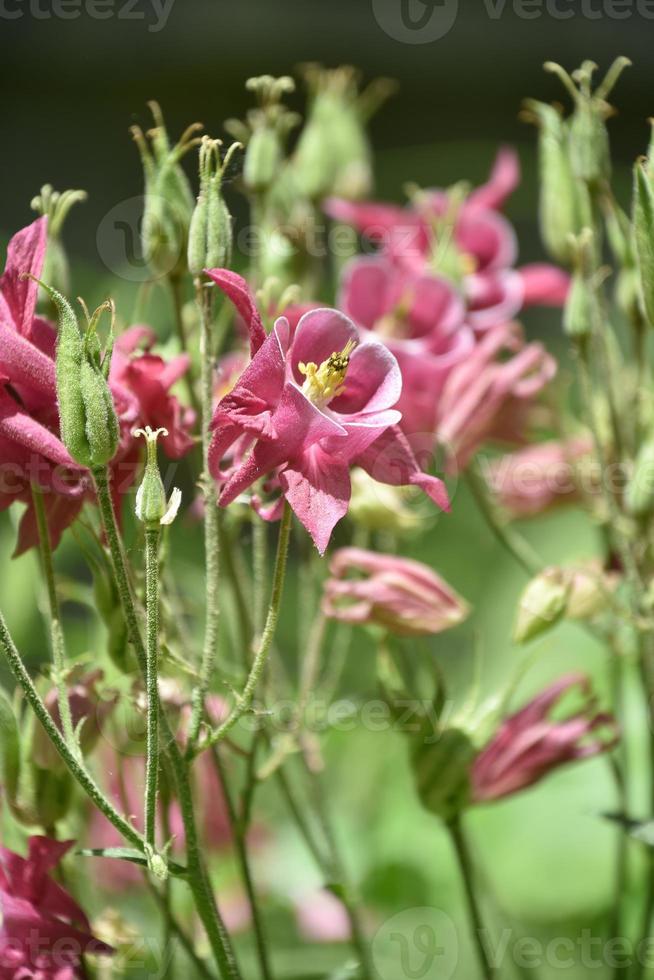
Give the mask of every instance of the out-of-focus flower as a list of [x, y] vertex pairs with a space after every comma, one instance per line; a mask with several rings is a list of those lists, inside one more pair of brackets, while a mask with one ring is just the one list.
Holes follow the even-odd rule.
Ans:
[[[417, 485], [442, 508], [450, 506], [443, 482], [422, 472], [396, 425], [402, 416], [394, 407], [401, 395], [401, 375], [395, 358], [381, 342], [369, 337], [363, 339], [349, 318], [332, 309], [316, 309], [304, 314], [293, 332], [284, 316], [277, 320], [271, 334], [266, 337], [260, 317], [243, 281], [237, 290], [232, 282], [226, 291], [250, 326], [252, 360], [231, 392], [217, 406], [212, 423], [214, 433], [210, 453], [212, 475], [224, 484], [218, 502], [225, 507], [260, 478], [275, 473], [282, 493], [312, 537], [320, 552], [324, 552], [335, 524], [346, 514], [351, 493], [349, 467], [359, 464], [381, 482]], [[221, 462], [230, 449], [244, 436], [251, 449], [226, 471], [221, 470]], [[223, 289], [225, 281], [224, 270], [209, 270], [208, 275]]]
[[565, 273], [543, 264], [516, 269], [517, 244], [514, 229], [500, 211], [506, 199], [518, 184], [520, 175], [517, 157], [510, 149], [503, 149], [499, 153], [487, 183], [469, 193], [460, 185], [450, 190], [428, 190], [416, 193], [409, 207], [369, 203], [357, 204], [333, 198], [325, 203], [328, 214], [335, 219], [353, 225], [361, 233], [380, 244], [382, 251], [395, 264], [415, 271], [441, 275], [451, 280], [461, 292], [466, 304], [466, 322], [478, 332], [482, 332], [513, 317], [531, 303], [560, 304], [565, 298], [567, 279]]
[[[327, 616], [348, 623], [374, 623], [401, 635], [421, 635], [438, 633], [458, 625], [467, 617], [469, 610], [467, 603], [429, 567], [419, 562], [394, 556], [349, 547], [336, 550], [330, 562], [331, 577], [325, 583], [322, 607]], [[363, 577], [347, 577], [353, 574]]]
[[111, 955], [112, 948], [94, 937], [86, 914], [72, 897], [48, 875], [73, 845], [72, 841], [59, 842], [46, 837], [32, 836], [28, 842], [28, 859], [23, 858], [4, 847], [0, 847], [0, 975], [8, 980], [36, 979], [41, 980], [80, 980], [86, 975], [81, 958], [87, 953]]
[[418, 491], [408, 491], [377, 482], [361, 468], [354, 468], [351, 473], [352, 493], [348, 515], [355, 524], [368, 530], [381, 531], [387, 530], [399, 534], [410, 534], [423, 525], [428, 518], [426, 510], [409, 506], [406, 494], [414, 494]]
[[351, 931], [346, 911], [342, 903], [329, 891], [323, 889], [306, 895], [296, 901], [296, 919], [301, 936], [307, 941], [319, 943], [345, 943], [351, 938]]
[[466, 359], [452, 370], [446, 383], [438, 407], [437, 440], [446, 447], [459, 468], [464, 468], [481, 444], [488, 441], [521, 442], [524, 438], [525, 416], [535, 397], [556, 373], [556, 362], [539, 342], [526, 344], [518, 324], [508, 324], [490, 329]]
[[[538, 782], [552, 771], [568, 763], [593, 756], [612, 749], [619, 738], [616, 722], [610, 714], [599, 712], [587, 678], [582, 675], [575, 674], [563, 677], [535, 698], [523, 709], [506, 719], [490, 742], [476, 758], [472, 768], [472, 798], [475, 803], [489, 802], [511, 795]], [[559, 721], [550, 718], [551, 711], [567, 693], [577, 688], [583, 697], [582, 705]]]
[[592, 560], [572, 566], [565, 570], [569, 581], [570, 589], [565, 612], [566, 618], [580, 621], [589, 620], [606, 610], [608, 601], [620, 583], [621, 575], [615, 571], [605, 570], [599, 560]]
[[[92, 752], [102, 734], [104, 724], [116, 706], [118, 696], [115, 692], [98, 690], [105, 673], [99, 669], [84, 673], [79, 669], [75, 669], [68, 681], [68, 697], [74, 729], [79, 735], [82, 752], [86, 754]], [[58, 754], [41, 726], [36, 726], [32, 745], [33, 757], [37, 765], [44, 769], [57, 769], [63, 765]], [[45, 695], [45, 704], [57, 727], [62, 728], [57, 689], [53, 688]]]
[[570, 593], [570, 581], [564, 570], [558, 567], [551, 567], [545, 569], [532, 578], [523, 591], [519, 601], [513, 633], [513, 640], [517, 643], [526, 643], [549, 629], [559, 621], [564, 615]]
[[[563, 441], [553, 440], [522, 448], [487, 464], [486, 478], [491, 489], [504, 509], [514, 518], [530, 517], [545, 512], [553, 507], [579, 499], [581, 474], [585, 463], [590, 463], [593, 451], [591, 436], [580, 435]], [[590, 484], [583, 489], [590, 490]]]

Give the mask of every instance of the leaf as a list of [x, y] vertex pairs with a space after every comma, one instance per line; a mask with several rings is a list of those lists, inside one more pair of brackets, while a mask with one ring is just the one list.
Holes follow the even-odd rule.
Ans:
[[[135, 849], [123, 847], [109, 847], [107, 848], [94, 848], [82, 849], [76, 852], [77, 856], [90, 857], [99, 857], [127, 861], [138, 865], [147, 869], [147, 858], [143, 853]], [[185, 867], [174, 862], [168, 863], [168, 870], [171, 875], [178, 877], [186, 877], [188, 871]]]

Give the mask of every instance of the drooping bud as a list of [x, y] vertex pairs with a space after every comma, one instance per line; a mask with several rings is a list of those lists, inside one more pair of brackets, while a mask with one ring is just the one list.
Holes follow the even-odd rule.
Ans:
[[168, 432], [164, 427], [153, 431], [148, 425], [144, 429], [135, 430], [134, 436], [144, 436], [146, 440], [147, 452], [146, 464], [141, 484], [137, 492], [136, 501], [136, 516], [148, 527], [155, 528], [161, 525], [168, 525], [172, 523], [178, 511], [181, 501], [181, 491], [175, 487], [168, 502], [159, 469], [157, 457], [157, 440], [160, 435], [168, 436]]
[[565, 334], [577, 341], [582, 340], [590, 335], [594, 324], [598, 322], [598, 300], [593, 275], [594, 235], [587, 227], [576, 240], [571, 239], [570, 244], [574, 257], [574, 270], [564, 310], [563, 323]]
[[640, 160], [636, 163], [634, 173], [633, 208], [633, 226], [642, 300], [645, 314], [650, 325], [654, 325], [654, 192], [652, 179], [649, 173], [649, 162]]
[[574, 109], [570, 122], [570, 158], [573, 175], [593, 186], [610, 178], [611, 168], [609, 141], [606, 121], [613, 112], [612, 108], [606, 100], [625, 67], [632, 63], [626, 57], [616, 59], [597, 88], [592, 91], [592, 76], [597, 67], [592, 61], [586, 61], [571, 76], [559, 65], [549, 61], [545, 65], [545, 70], [558, 76], [573, 99]]
[[[75, 313], [68, 300], [50, 286], [44, 286], [57, 309], [59, 326], [56, 359], [56, 380], [62, 442], [75, 461], [90, 468], [104, 466], [115, 456], [119, 440], [119, 425], [108, 380], [113, 344], [113, 321], [115, 313], [113, 302], [109, 300], [96, 309], [91, 317], [84, 306], [87, 325], [82, 335]], [[110, 312], [112, 320], [108, 341], [103, 348], [96, 330], [100, 319], [105, 311]]]
[[625, 490], [625, 505], [629, 514], [636, 517], [647, 517], [654, 509], [654, 441], [651, 437], [643, 443], [638, 452], [631, 475]]
[[246, 146], [243, 174], [243, 181], [247, 190], [259, 193], [268, 190], [278, 177], [283, 160], [284, 144], [291, 129], [299, 123], [299, 116], [281, 103], [282, 96], [295, 90], [295, 83], [289, 76], [275, 78], [269, 74], [247, 79], [246, 88], [255, 94], [258, 104], [257, 108], [249, 110], [245, 124], [238, 120], [228, 120], [224, 127]]
[[570, 263], [573, 257], [570, 238], [579, 234], [584, 226], [589, 226], [591, 222], [591, 205], [587, 186], [573, 175], [570, 157], [568, 127], [556, 107], [537, 101], [530, 100], [525, 103], [525, 118], [536, 123], [539, 129], [539, 179], [540, 195], [539, 210], [541, 237], [551, 256], [561, 263]]
[[175, 277], [185, 273], [189, 228], [194, 205], [194, 199], [190, 184], [180, 164], [184, 155], [201, 142], [195, 133], [202, 128], [200, 123], [193, 124], [186, 129], [175, 146], [171, 146], [160, 108], [156, 102], [149, 103], [156, 126], [145, 135], [139, 127], [132, 127], [131, 131], [140, 154], [144, 171], [145, 186], [144, 209], [142, 224], [142, 237], [144, 256], [154, 275]]
[[371, 152], [365, 124], [370, 115], [395, 87], [389, 80], [381, 79], [371, 85], [367, 91], [359, 93], [357, 72], [347, 65], [330, 71], [318, 65], [308, 65], [305, 70], [305, 76], [310, 92], [311, 103], [307, 120], [299, 139], [293, 161], [294, 169], [301, 189], [309, 197], [318, 200], [330, 195], [350, 199], [364, 198], [372, 188]]
[[521, 644], [528, 642], [552, 627], [564, 614], [570, 591], [570, 582], [563, 569], [552, 567], [544, 570], [530, 581], [523, 592], [520, 599], [513, 634], [513, 642]]
[[608, 572], [603, 569], [600, 562], [594, 561], [585, 564], [571, 567], [567, 571], [570, 589], [565, 612], [566, 619], [584, 621], [592, 619], [606, 610], [608, 599], [619, 583], [620, 576], [614, 572]]
[[222, 194], [222, 181], [224, 172], [234, 152], [242, 146], [238, 143], [233, 143], [222, 162], [220, 156], [220, 148], [223, 142], [204, 136], [200, 148], [199, 172], [200, 190], [190, 223], [188, 250], [188, 268], [193, 277], [199, 276], [205, 268], [225, 268], [231, 264], [232, 244], [232, 219]]
[[48, 240], [45, 261], [41, 275], [43, 279], [63, 294], [68, 294], [70, 287], [69, 263], [61, 237], [62, 228], [69, 212], [76, 203], [86, 201], [88, 195], [82, 190], [67, 190], [61, 193], [54, 190], [49, 183], [41, 188], [40, 194], [34, 197], [31, 202], [31, 208], [39, 214], [47, 217]]

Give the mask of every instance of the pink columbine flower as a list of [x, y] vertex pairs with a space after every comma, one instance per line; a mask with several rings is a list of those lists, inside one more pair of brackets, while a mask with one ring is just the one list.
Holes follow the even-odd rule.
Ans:
[[347, 546], [335, 552], [330, 563], [331, 577], [325, 582], [322, 609], [328, 617], [349, 623], [367, 624], [374, 623], [401, 635], [422, 635], [439, 633], [460, 624], [469, 614], [468, 604], [433, 570], [420, 562]]
[[[520, 518], [535, 516], [559, 505], [577, 500], [580, 496], [580, 476], [586, 482], [588, 465], [592, 460], [593, 446], [591, 437], [582, 435], [561, 441], [553, 440], [525, 447], [490, 462], [485, 475], [489, 485], [504, 509], [513, 517]], [[584, 489], [591, 490], [590, 479]]]
[[295, 903], [297, 925], [302, 936], [307, 941], [317, 943], [344, 943], [349, 941], [351, 937], [351, 930], [347, 914], [343, 905], [334, 894], [324, 888], [304, 895]]
[[0, 977], [7, 980], [78, 980], [87, 975], [82, 965], [82, 956], [87, 953], [111, 955], [113, 949], [93, 936], [88, 918], [77, 902], [48, 875], [73, 845], [72, 841], [61, 842], [44, 837], [34, 836], [28, 840], [28, 859], [23, 858], [4, 847], [0, 847]]
[[448, 375], [456, 364], [461, 363], [474, 347], [475, 337], [472, 328], [464, 322], [465, 310], [462, 298], [447, 280], [424, 271], [415, 271], [399, 267], [383, 255], [353, 259], [343, 272], [339, 307], [360, 327], [375, 334], [395, 355], [402, 373], [402, 393], [397, 406], [402, 414], [402, 430], [409, 435], [434, 432], [438, 399]]
[[[531, 701], [528, 705], [505, 721], [490, 742], [477, 757], [473, 765], [471, 776], [473, 802], [480, 803], [501, 799], [535, 784], [552, 771], [568, 763], [597, 755], [614, 747], [618, 738], [617, 726], [611, 715], [597, 711], [588, 678], [578, 674], [571, 674], [560, 679]], [[550, 713], [565, 694], [577, 688], [584, 698], [582, 706], [560, 720], [550, 719]]]
[[[56, 328], [35, 313], [39, 286], [25, 275], [41, 276], [47, 241], [47, 218], [40, 218], [14, 235], [8, 246], [6, 268], [0, 280], [0, 504], [1, 511], [18, 499], [28, 505], [20, 523], [16, 555], [38, 543], [31, 487], [35, 484], [43, 490], [46, 514], [53, 546], [57, 545], [63, 531], [76, 519], [85, 501], [93, 499], [90, 475], [72, 460], [59, 437], [59, 422], [55, 378]], [[139, 345], [151, 346], [155, 335], [149, 328], [139, 327], [126, 332], [117, 342], [110, 384], [121, 427], [120, 449], [111, 466], [116, 501], [132, 484], [138, 471], [139, 451], [131, 435], [133, 429], [147, 424], [168, 429], [165, 450], [176, 459], [194, 444], [189, 432], [194, 420], [193, 413], [184, 409], [169, 390], [189, 365], [184, 356], [167, 363], [149, 352], [135, 352]]]
[[370, 239], [379, 243], [383, 252], [397, 265], [417, 271], [444, 270], [460, 283], [467, 307], [467, 322], [480, 333], [513, 317], [523, 308], [534, 303], [563, 305], [570, 278], [560, 270], [546, 264], [530, 265], [516, 270], [517, 246], [515, 231], [500, 210], [520, 180], [519, 160], [512, 150], [505, 148], [499, 152], [487, 183], [474, 190], [458, 202], [449, 192], [439, 189], [422, 192], [409, 207], [331, 199], [326, 204], [326, 211], [337, 220], [351, 224]]
[[[401, 416], [395, 407], [401, 394], [401, 372], [392, 353], [374, 337], [363, 337], [348, 316], [331, 309], [313, 309], [303, 315], [293, 331], [285, 317], [278, 318], [268, 337], [244, 280], [219, 268], [206, 273], [227, 294], [249, 325], [252, 359], [235, 386], [218, 404], [212, 422], [213, 436], [209, 458], [213, 476], [223, 484], [218, 503], [225, 507], [261, 478], [274, 474], [283, 495], [311, 535], [319, 551], [323, 554], [335, 524], [346, 514], [351, 492], [349, 470], [359, 464], [381, 482], [418, 485], [443, 509], [450, 507], [443, 481], [423, 473], [397, 426]], [[240, 452], [227, 470], [221, 469], [223, 458], [239, 442]]]
[[438, 407], [437, 439], [447, 450], [460, 469], [465, 467], [481, 444], [490, 440], [518, 443], [523, 441], [527, 415], [535, 397], [556, 373], [556, 362], [539, 342], [526, 344], [518, 324], [507, 324], [488, 331], [465, 361], [453, 369], [445, 385]]

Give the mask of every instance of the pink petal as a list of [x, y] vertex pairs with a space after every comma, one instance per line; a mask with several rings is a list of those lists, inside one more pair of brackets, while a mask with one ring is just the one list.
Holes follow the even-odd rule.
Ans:
[[356, 347], [351, 356], [344, 384], [345, 390], [342, 395], [332, 400], [329, 407], [332, 411], [345, 414], [378, 412], [388, 409], [397, 404], [402, 391], [402, 377], [398, 363], [395, 357], [387, 347], [372, 337]]
[[249, 333], [252, 357], [263, 344], [266, 338], [266, 333], [253, 296], [245, 279], [239, 275], [227, 269], [218, 268], [211, 270], [205, 270], [206, 274], [222, 291], [230, 300], [245, 323]]
[[524, 266], [517, 270], [522, 280], [524, 296], [523, 302], [524, 306], [539, 305], [545, 305], [559, 307], [565, 304], [570, 285], [570, 278], [568, 274], [558, 267], [545, 263], [535, 263]]
[[304, 381], [304, 375], [300, 372], [298, 364], [312, 362], [319, 365], [326, 360], [334, 353], [343, 350], [349, 341], [359, 341], [359, 334], [351, 320], [344, 314], [334, 309], [322, 308], [309, 311], [300, 319], [292, 342], [289, 356], [295, 380], [301, 386]]
[[502, 147], [499, 152], [494, 163], [488, 182], [472, 192], [466, 202], [468, 207], [484, 209], [499, 210], [520, 183], [520, 165], [518, 156], [512, 148]]
[[38, 285], [34, 280], [21, 278], [26, 272], [37, 277], [41, 275], [47, 240], [47, 218], [40, 217], [13, 236], [8, 245], [5, 271], [0, 279], [0, 290], [10, 310], [15, 329], [24, 336], [29, 338], [37, 299]]
[[280, 475], [280, 482], [286, 498], [298, 518], [310, 534], [320, 554], [325, 554], [335, 524], [346, 515], [351, 493], [348, 464], [337, 463], [318, 446], [312, 446], [295, 465], [285, 468]]

